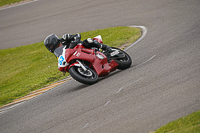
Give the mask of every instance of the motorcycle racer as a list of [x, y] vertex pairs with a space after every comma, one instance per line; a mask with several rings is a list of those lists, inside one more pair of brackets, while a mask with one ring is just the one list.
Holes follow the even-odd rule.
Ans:
[[80, 42], [82, 42], [83, 46], [87, 48], [89, 48], [96, 47], [96, 48], [104, 50], [108, 52], [108, 53], [112, 53], [113, 52], [112, 48], [104, 44], [100, 43], [97, 41], [90, 38], [86, 39], [83, 41], [81, 41], [81, 35], [78, 33], [73, 35], [71, 34], [65, 34], [60, 38], [57, 37], [57, 35], [53, 34], [50, 35], [45, 38], [44, 43], [45, 47], [51, 52], [55, 54], [56, 57], [60, 57], [58, 56], [62, 54], [62, 51], [63, 47], [68, 48], [73, 48]]
[[[52, 34], [50, 35], [45, 38], [44, 43], [45, 47], [51, 52], [55, 54], [55, 55], [58, 59], [58, 69], [63, 72], [63, 74], [64, 76], [66, 72], [61, 70], [60, 68], [63, 68], [67, 66], [68, 64], [67, 62], [66, 64], [65, 53], [66, 49], [72, 49], [80, 43], [86, 48], [91, 48], [93, 47], [104, 50], [105, 51], [109, 54], [109, 56], [113, 57], [114, 55], [119, 57], [122, 55], [118, 54], [118, 51], [114, 50], [110, 47], [102, 43], [102, 41], [98, 42], [97, 40], [94, 40], [90, 38], [86, 39], [83, 41], [81, 41], [81, 35], [78, 33], [73, 35], [71, 34], [65, 34], [60, 38], [59, 38], [54, 34]], [[117, 56], [116, 54], [117, 51]]]
[[86, 39], [83, 41], [81, 41], [81, 35], [77, 33], [77, 34], [73, 35], [69, 34], [65, 34], [60, 38], [59, 38], [54, 34], [49, 35], [45, 38], [44, 43], [45, 47], [51, 52], [54, 53], [58, 60], [58, 70], [62, 72], [64, 76], [67, 71], [75, 80], [76, 80], [82, 83], [87, 84], [93, 84], [97, 82], [99, 77], [105, 76], [114, 71], [117, 69], [121, 69], [121, 70], [129, 68], [131, 65], [132, 61], [130, 57], [127, 53], [120, 49], [113, 47], [112, 48], [104, 44], [103, 45], [102, 39], [100, 35], [97, 36], [92, 39], [90, 38]]

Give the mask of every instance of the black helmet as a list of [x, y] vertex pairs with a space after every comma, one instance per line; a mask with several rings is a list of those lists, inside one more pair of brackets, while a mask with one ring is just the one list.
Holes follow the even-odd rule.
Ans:
[[53, 53], [55, 49], [59, 46], [60, 42], [59, 38], [54, 34], [50, 34], [52, 35], [47, 36], [44, 41], [44, 44], [49, 51]]

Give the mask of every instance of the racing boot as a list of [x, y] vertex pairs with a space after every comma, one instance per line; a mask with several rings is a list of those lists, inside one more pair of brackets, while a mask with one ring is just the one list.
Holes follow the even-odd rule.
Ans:
[[97, 48], [99, 48], [105, 51], [109, 54], [110, 57], [118, 58], [122, 58], [126, 56], [118, 50], [116, 49], [112, 49], [110, 46], [103, 44], [100, 43], [95, 40], [94, 41], [94, 42]]
[[119, 50], [113, 49], [110, 47], [104, 44], [100, 43], [97, 41], [90, 38], [87, 39], [82, 42], [87, 46], [85, 47], [88, 47], [87, 45], [91, 45], [89, 47], [97, 47], [95, 48], [101, 49], [108, 53], [110, 57], [111, 56], [112, 57], [123, 58], [124, 55], [119, 53], [121, 52], [117, 51]]
[[113, 52], [112, 48], [104, 44], [97, 42], [99, 41], [94, 40], [93, 42], [94, 46], [105, 51], [109, 53], [112, 53]]

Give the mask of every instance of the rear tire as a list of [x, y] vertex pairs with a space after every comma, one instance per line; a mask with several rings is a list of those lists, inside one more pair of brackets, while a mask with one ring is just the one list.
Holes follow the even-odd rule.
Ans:
[[98, 76], [96, 72], [92, 69], [91, 68], [87, 68], [87, 70], [85, 73], [81, 67], [73, 66], [69, 69], [69, 71], [70, 75], [76, 80], [79, 82], [81, 82], [81, 83], [90, 85], [96, 83], [98, 80]]
[[118, 67], [117, 68], [122, 70], [126, 69], [130, 67], [132, 63], [132, 60], [130, 56], [124, 51], [120, 49], [113, 47], [111, 48], [114, 49], [118, 50], [125, 55], [125, 57], [118, 59], [113, 59], [118, 63]]

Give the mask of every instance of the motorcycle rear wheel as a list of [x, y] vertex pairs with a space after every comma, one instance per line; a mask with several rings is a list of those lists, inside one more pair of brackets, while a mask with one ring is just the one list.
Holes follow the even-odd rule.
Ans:
[[81, 82], [81, 83], [90, 85], [96, 83], [98, 80], [98, 76], [96, 72], [92, 69], [91, 68], [87, 68], [87, 71], [85, 71], [81, 68], [76, 66], [72, 66], [69, 70], [70, 75], [76, 80], [79, 82]]
[[113, 59], [118, 63], [118, 67], [117, 68], [122, 70], [126, 69], [130, 67], [132, 63], [132, 60], [130, 56], [124, 51], [120, 49], [113, 47], [111, 48], [114, 49], [118, 50], [125, 55], [125, 57], [118, 59]]

